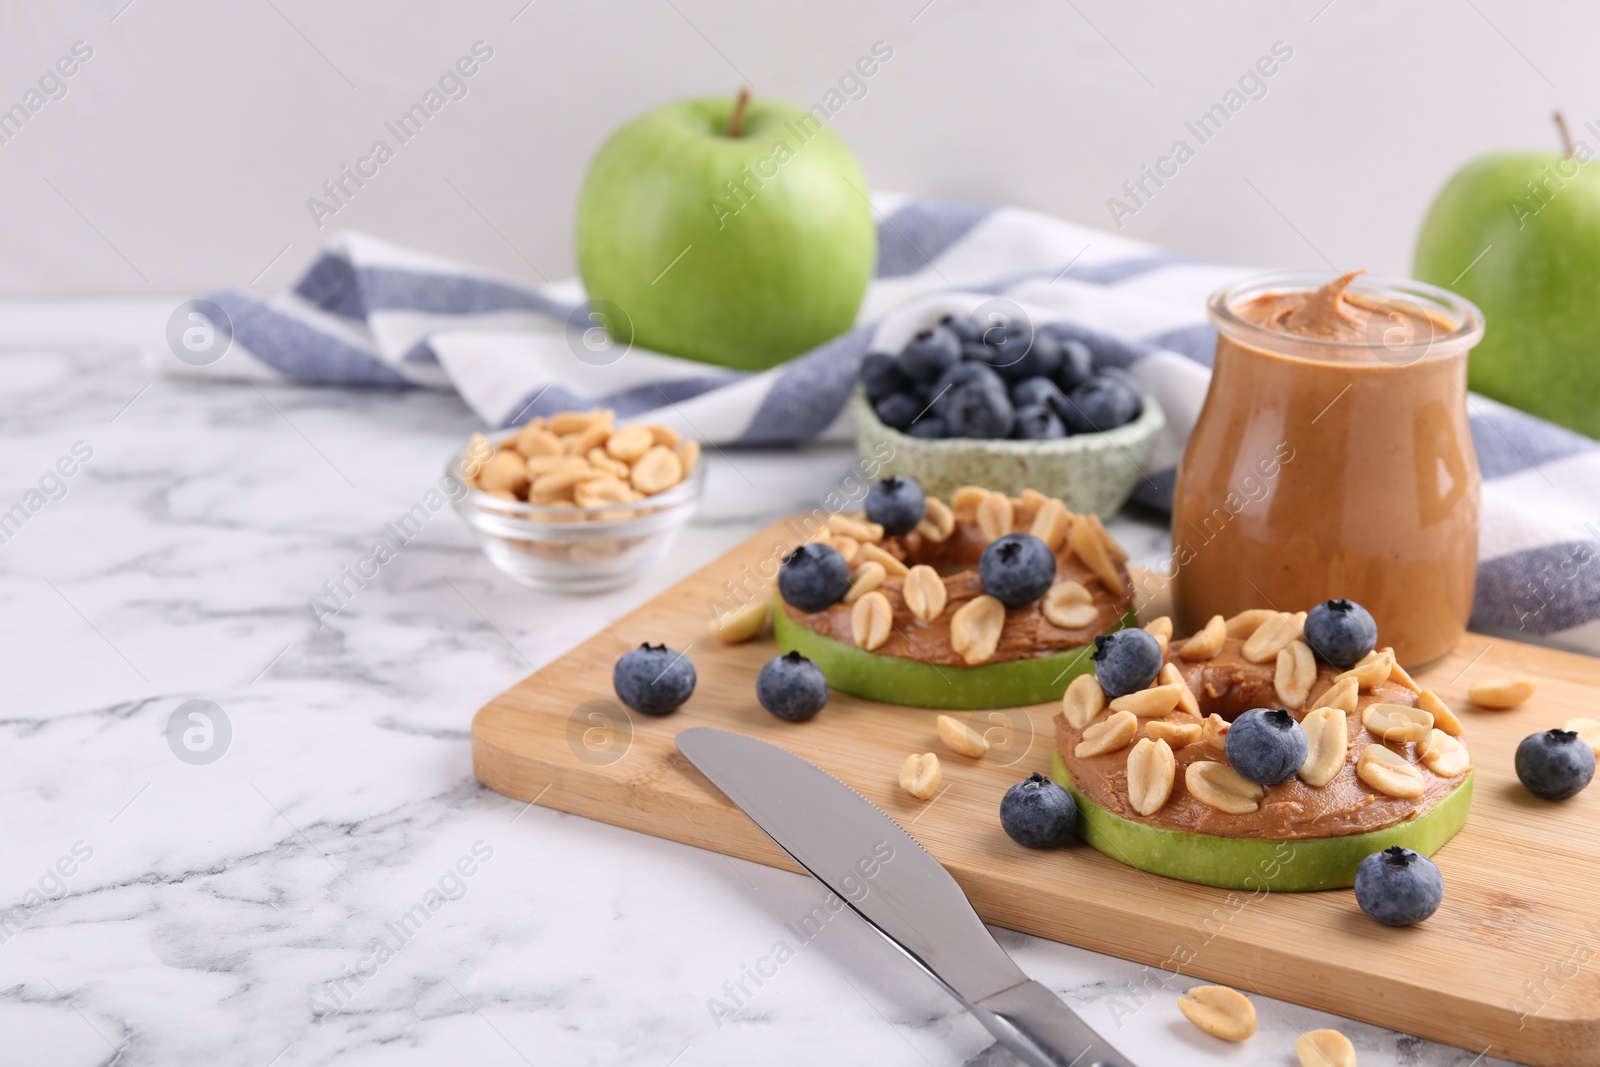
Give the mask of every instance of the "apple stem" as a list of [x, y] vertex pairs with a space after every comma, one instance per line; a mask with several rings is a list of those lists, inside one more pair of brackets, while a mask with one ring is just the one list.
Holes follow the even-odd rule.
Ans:
[[1558, 110], [1553, 113], [1553, 117], [1559, 131], [1565, 157], [1570, 159], [1574, 153], [1574, 145], [1567, 122], [1562, 112]]
[[736, 138], [740, 136], [742, 124], [751, 95], [751, 90], [746, 86], [742, 86], [739, 91], [736, 103], [726, 129], [726, 136], [730, 138]]

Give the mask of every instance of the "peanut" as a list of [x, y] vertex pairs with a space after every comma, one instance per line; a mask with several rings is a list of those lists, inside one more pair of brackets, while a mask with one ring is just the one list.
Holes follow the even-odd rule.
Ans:
[[1013, 502], [1001, 493], [991, 492], [978, 505], [976, 511], [977, 524], [987, 540], [991, 542], [1013, 531], [1015, 518]]
[[1198, 722], [1184, 722], [1180, 723], [1161, 720], [1156, 720], [1147, 724], [1145, 728], [1147, 737], [1167, 742], [1171, 748], [1176, 749], [1198, 742], [1201, 738], [1203, 726]]
[[1180, 1010], [1187, 1019], [1204, 1032], [1220, 1039], [1237, 1042], [1244, 1041], [1256, 1032], [1257, 1020], [1255, 1009], [1250, 1000], [1241, 993], [1228, 987], [1210, 985], [1191, 988], [1178, 1002]]
[[1063, 694], [1063, 714], [1069, 726], [1075, 729], [1082, 729], [1105, 709], [1106, 701], [1104, 692], [1093, 673], [1085, 673], [1074, 678]]
[[1090, 625], [1099, 618], [1099, 609], [1093, 602], [1093, 597], [1089, 590], [1078, 582], [1067, 580], [1057, 582], [1047, 591], [1040, 604], [1041, 612], [1051, 624], [1064, 629], [1078, 629]]
[[1177, 707], [1182, 686], [1175, 684], [1166, 684], [1154, 686], [1118, 697], [1112, 700], [1109, 706], [1114, 711], [1130, 711], [1137, 717], [1151, 718], [1165, 716]]
[[1420, 693], [1421, 687], [1414, 679], [1398, 662], [1398, 658], [1392, 647], [1386, 647], [1378, 651], [1388, 654], [1393, 662], [1392, 668], [1388, 680], [1404, 687], [1415, 693]]
[[974, 485], [967, 485], [958, 488], [951, 497], [950, 506], [956, 509], [970, 508], [975, 510], [991, 492], [986, 488]]
[[1302, 1034], [1296, 1039], [1295, 1048], [1301, 1067], [1357, 1067], [1357, 1056], [1350, 1039], [1340, 1032], [1332, 1029], [1319, 1029]]
[[478, 484], [487, 491], [499, 490], [511, 493], [513, 497], [525, 494], [530, 483], [530, 477], [525, 459], [518, 452], [511, 450], [500, 450], [495, 453], [484, 466], [478, 477]]
[[929, 753], [908, 755], [902, 765], [899, 774], [900, 785], [909, 794], [919, 799], [928, 800], [938, 794], [943, 776], [937, 754]]
[[1433, 729], [1433, 718], [1431, 714], [1420, 709], [1397, 704], [1376, 703], [1369, 705], [1362, 713], [1362, 723], [1372, 735], [1383, 741], [1398, 743], [1408, 741], [1418, 742], [1425, 741]]
[[1264, 622], [1245, 640], [1240, 653], [1247, 661], [1258, 664], [1273, 661], [1279, 652], [1301, 636], [1301, 627], [1292, 614], [1279, 612]]
[[515, 449], [526, 458], [530, 459], [537, 456], [562, 455], [562, 443], [560, 438], [536, 423], [529, 423], [521, 428], [513, 439]]
[[924, 517], [914, 529], [922, 539], [931, 543], [941, 543], [948, 539], [954, 529], [955, 517], [951, 507], [933, 496], [926, 499]]
[[1311, 687], [1316, 680], [1317, 668], [1311, 649], [1303, 641], [1295, 639], [1277, 653], [1274, 681], [1275, 690], [1280, 699], [1287, 708], [1299, 709], [1305, 704]]
[[1172, 749], [1165, 740], [1152, 740], [1148, 737], [1137, 741], [1129, 755], [1127, 767], [1127, 787], [1130, 806], [1140, 815], [1149, 816], [1159, 810], [1169, 799], [1175, 779], [1175, 759]]
[[1123, 596], [1128, 588], [1110, 554], [1106, 542], [1090, 516], [1076, 514], [1072, 519], [1069, 536], [1072, 551], [1105, 585], [1115, 596]]
[[1060, 547], [1066, 537], [1070, 522], [1070, 514], [1063, 503], [1056, 499], [1047, 499], [1036, 511], [1029, 532], [1042, 541], [1054, 552]]
[[1228, 618], [1225, 623], [1225, 635], [1230, 638], [1249, 639], [1263, 623], [1279, 614], [1271, 609], [1248, 609]]
[[763, 634], [769, 628], [771, 621], [771, 600], [759, 597], [720, 615], [711, 621], [709, 631], [719, 642], [730, 645], [745, 642]]
[[1160, 646], [1162, 657], [1166, 656], [1173, 630], [1172, 619], [1168, 616], [1160, 616], [1142, 628], [1156, 638]]
[[1301, 723], [1308, 742], [1307, 756], [1297, 776], [1308, 785], [1318, 788], [1325, 786], [1343, 769], [1347, 758], [1349, 738], [1347, 712], [1335, 707], [1320, 707], [1307, 713]]
[[880, 592], [872, 591], [865, 594], [855, 601], [851, 614], [852, 636], [857, 646], [869, 651], [874, 651], [885, 643], [892, 629], [892, 609], [886, 596]]
[[1354, 713], [1358, 703], [1358, 682], [1354, 677], [1335, 681], [1315, 702], [1312, 710], [1325, 707], [1337, 708], [1348, 714]]
[[958, 754], [980, 759], [989, 749], [989, 743], [982, 733], [949, 715], [939, 715], [936, 720], [938, 733], [944, 744]]
[[651, 428], [643, 424], [633, 423], [614, 430], [603, 446], [607, 454], [618, 461], [631, 464], [643, 457], [656, 443], [654, 434]]
[[631, 481], [635, 488], [647, 495], [658, 493], [677, 485], [684, 477], [683, 463], [674, 451], [662, 445], [651, 445], [632, 466]]
[[1509, 677], [1488, 679], [1473, 683], [1468, 690], [1469, 701], [1480, 707], [1498, 710], [1508, 710], [1518, 706], [1530, 698], [1536, 690], [1536, 680], [1526, 677]]
[[1202, 630], [1189, 638], [1180, 647], [1179, 654], [1183, 659], [1191, 661], [1209, 660], [1219, 653], [1227, 635], [1226, 623], [1222, 616], [1214, 615]]
[[1201, 741], [1208, 751], [1219, 756], [1225, 756], [1225, 740], [1231, 724], [1214, 713], [1203, 719]]
[[942, 613], [947, 603], [948, 593], [942, 577], [931, 566], [919, 565], [909, 569], [903, 581], [902, 594], [908, 608], [915, 617], [925, 622], [933, 620]]
[[1001, 601], [988, 595], [980, 595], [958, 609], [951, 617], [950, 630], [951, 647], [969, 665], [984, 663], [992, 657], [999, 643], [1005, 620], [1005, 608]]
[[1132, 743], [1138, 731], [1138, 720], [1130, 711], [1118, 711], [1103, 720], [1092, 723], [1082, 731], [1080, 742], [1074, 748], [1075, 757], [1083, 759], [1116, 752]]
[[862, 518], [835, 513], [829, 516], [828, 522], [836, 534], [851, 537], [862, 543], [880, 543], [884, 536], [883, 527], [879, 524], [870, 522]]
[[1392, 655], [1385, 652], [1374, 651], [1365, 657], [1353, 667], [1336, 677], [1336, 682], [1353, 677], [1362, 691], [1370, 690], [1374, 685], [1389, 680], [1393, 670], [1394, 662]]
[[1265, 787], [1246, 779], [1226, 763], [1211, 761], [1196, 761], [1188, 765], [1185, 774], [1186, 788], [1197, 800], [1217, 810], [1230, 814], [1244, 814], [1257, 811], [1266, 792]]
[[861, 550], [863, 558], [868, 561], [877, 563], [883, 567], [887, 575], [891, 577], [904, 577], [908, 572], [908, 566], [897, 557], [875, 544], [864, 543]]
[[1186, 679], [1175, 663], [1167, 662], [1162, 669], [1157, 680], [1164, 685], [1176, 685], [1180, 687], [1177, 707], [1185, 713], [1198, 719], [1200, 715], [1200, 709], [1196, 698]]
[[853, 579], [842, 598], [844, 603], [853, 604], [862, 597], [880, 587], [887, 578], [885, 568], [877, 562], [868, 561], [861, 564], [853, 573]]
[[1471, 767], [1470, 753], [1462, 742], [1440, 730], [1434, 728], [1424, 744], [1419, 747], [1420, 759], [1432, 772], [1441, 777], [1455, 777], [1464, 773]]
[[1465, 731], [1459, 719], [1447, 705], [1430, 689], [1423, 688], [1419, 693], [1416, 706], [1432, 715], [1435, 727], [1452, 736], [1459, 736]]
[[1420, 772], [1404, 758], [1382, 744], [1372, 743], [1364, 748], [1356, 764], [1357, 777], [1375, 791], [1389, 796], [1401, 798], [1414, 798], [1422, 795], [1425, 790], [1425, 782]]

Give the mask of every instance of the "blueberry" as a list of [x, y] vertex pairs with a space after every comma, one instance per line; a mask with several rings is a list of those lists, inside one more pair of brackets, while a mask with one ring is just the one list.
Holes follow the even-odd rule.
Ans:
[[695, 687], [697, 678], [695, 668], [687, 656], [663, 646], [645, 643], [619, 657], [613, 671], [613, 686], [618, 697], [630, 708], [647, 715], [663, 715], [673, 712], [689, 698]]
[[1347, 599], [1335, 598], [1319, 603], [1308, 612], [1303, 627], [1304, 639], [1319, 659], [1341, 669], [1348, 669], [1374, 650], [1378, 636], [1376, 622], [1365, 608]]
[[[1062, 359], [1060, 343], [1054, 335], [1043, 333], [1034, 333], [1016, 358], [1009, 361], [999, 368], [1002, 374], [1010, 380], [1019, 381], [1034, 377], [1051, 377], [1058, 371]], [[1013, 353], [1022, 342], [1017, 341], [1010, 346]]]
[[954, 333], [962, 343], [981, 341], [981, 328], [974, 320], [966, 316], [946, 315], [939, 320], [939, 324]]
[[1515, 753], [1515, 770], [1522, 783], [1535, 795], [1548, 800], [1564, 800], [1578, 793], [1589, 784], [1595, 773], [1596, 759], [1592, 750], [1575, 732], [1557, 729], [1529, 735], [1521, 741]]
[[994, 357], [994, 351], [980, 340], [964, 341], [961, 348], [963, 361], [979, 363], [986, 365], [990, 364]]
[[[991, 352], [988, 362], [1005, 377], [1011, 380], [1020, 380], [1037, 374], [1030, 364], [1030, 358], [1036, 339], [1030, 325], [1012, 322], [986, 330], [984, 340]], [[1059, 347], [1052, 351], [1059, 363]]]
[[788, 603], [805, 612], [821, 611], [835, 603], [843, 596], [850, 583], [849, 567], [839, 552], [831, 546], [815, 542], [808, 542], [801, 545], [783, 559], [778, 578], [780, 593]]
[[955, 387], [942, 397], [940, 413], [949, 436], [985, 439], [1003, 438], [1009, 436], [1014, 417], [1014, 410], [1004, 390], [987, 388], [976, 383]]
[[979, 576], [985, 593], [996, 598], [1009, 607], [1018, 607], [1037, 601], [1055, 583], [1056, 559], [1044, 541], [1027, 533], [1011, 533], [1002, 536], [989, 544], [982, 552], [979, 562]]
[[757, 698], [764, 708], [780, 719], [793, 722], [805, 721], [815, 716], [826, 704], [829, 698], [829, 689], [822, 670], [811, 660], [794, 650], [768, 661], [760, 671], [756, 683]]
[[1056, 414], [1043, 405], [1030, 405], [1016, 410], [1014, 423], [1012, 429], [1012, 436], [1019, 439], [1034, 440], [1048, 440], [1066, 437], [1065, 428]]
[[894, 475], [872, 486], [865, 497], [864, 509], [868, 519], [883, 526], [885, 533], [892, 535], [902, 535], [914, 528], [924, 517], [926, 501], [924, 492], [918, 482], [908, 477]]
[[1019, 409], [1029, 406], [1042, 405], [1048, 408], [1059, 417], [1066, 404], [1066, 397], [1054, 381], [1047, 377], [1035, 376], [1023, 380], [1012, 385], [1009, 394], [1014, 406]]
[[1002, 393], [1006, 392], [1005, 383], [993, 369], [983, 362], [963, 362], [949, 369], [937, 379], [933, 386], [933, 402], [937, 408], [941, 407], [950, 393], [966, 385], [972, 385]]
[[916, 380], [934, 380], [962, 358], [961, 343], [955, 333], [941, 325], [918, 332], [900, 353], [901, 369], [910, 377]]
[[1031, 848], [1050, 848], [1063, 843], [1072, 833], [1077, 820], [1077, 806], [1070, 793], [1055, 782], [1036, 772], [1027, 779], [1011, 787], [1003, 797], [1000, 807], [1001, 824], [1006, 834], [1019, 844]]
[[1308, 753], [1308, 741], [1304, 730], [1286, 709], [1271, 710], [1258, 708], [1244, 712], [1235, 719], [1225, 736], [1225, 749], [1228, 761], [1241, 776], [1262, 785], [1275, 785], [1294, 777], [1304, 764]]
[[1099, 373], [1068, 393], [1068, 402], [1062, 419], [1072, 433], [1104, 432], [1136, 420], [1142, 412], [1142, 399], [1137, 389], [1124, 378]]
[[1151, 634], [1139, 628], [1130, 628], [1095, 637], [1096, 650], [1091, 657], [1095, 663], [1095, 675], [1106, 695], [1112, 699], [1146, 688], [1155, 681], [1164, 662], [1159, 641]]
[[886, 425], [898, 430], [906, 430], [926, 407], [925, 403], [909, 393], [894, 393], [877, 402], [875, 406], [875, 411], [879, 419]]
[[1408, 926], [1425, 920], [1436, 912], [1443, 899], [1443, 880], [1438, 867], [1429, 859], [1413, 851], [1396, 845], [1367, 856], [1359, 865], [1354, 884], [1356, 900], [1363, 911], [1377, 922], [1391, 926]]
[[1063, 393], [1070, 393], [1096, 374], [1096, 366], [1093, 356], [1087, 345], [1077, 340], [1067, 340], [1060, 343], [1061, 361], [1053, 378]]
[[913, 422], [908, 432], [910, 436], [922, 439], [941, 439], [947, 436], [946, 428], [942, 419], [933, 415], [925, 415]]
[[904, 373], [895, 357], [885, 353], [871, 353], [864, 358], [861, 365], [860, 376], [868, 398], [875, 403], [894, 393], [910, 391], [912, 383]]

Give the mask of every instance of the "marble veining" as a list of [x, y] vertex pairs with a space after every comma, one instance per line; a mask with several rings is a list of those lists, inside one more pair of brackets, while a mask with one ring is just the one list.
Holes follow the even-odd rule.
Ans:
[[[859, 1063], [956, 1065], [1013, 1063], [955, 1003], [846, 912], [802, 940], [790, 925], [825, 896], [811, 880], [517, 802], [479, 787], [469, 771], [469, 716], [483, 701], [773, 518], [818, 499], [851, 462], [845, 450], [715, 455], [706, 509], [666, 560], [630, 588], [584, 600], [558, 600], [514, 586], [493, 571], [450, 512], [439, 513], [335, 613], [316, 619], [307, 601], [436, 481], [445, 459], [476, 426], [460, 401], [439, 393], [185, 384], [149, 377], [134, 352], [157, 305], [132, 311], [97, 313], [127, 316], [126, 345], [71, 342], [75, 311], [61, 310], [61, 343], [0, 354], [0, 512], [12, 507], [79, 441], [93, 453], [1, 543], [0, 786], [7, 838], [0, 860], [0, 1064], [105, 1065], [614, 1064]], [[1260, 997], [1261, 1032], [1246, 1048], [1222, 1047], [1180, 1019], [1172, 982], [1150, 988], [1144, 967], [1001, 930], [1001, 942], [1140, 1064], [1292, 1063], [1292, 1038], [1304, 1029], [1337, 1024], [1355, 1039], [1363, 1064], [1466, 1065], [1490, 1060]], [[221, 758], [201, 763], [168, 722], [190, 700], [218, 707], [229, 735]], [[1122, 519], [1116, 527], [1139, 559], [1158, 559], [1166, 543], [1160, 528]]]

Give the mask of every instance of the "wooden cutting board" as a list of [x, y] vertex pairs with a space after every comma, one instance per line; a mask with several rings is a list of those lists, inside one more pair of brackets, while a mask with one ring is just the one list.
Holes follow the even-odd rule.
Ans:
[[[1539, 801], [1519, 786], [1512, 757], [1519, 739], [1579, 715], [1600, 716], [1600, 660], [1469, 633], [1451, 656], [1417, 676], [1460, 713], [1478, 773], [1468, 826], [1435, 857], [1445, 878], [1445, 904], [1421, 926], [1394, 931], [1366, 919], [1349, 891], [1255, 896], [1183, 883], [1135, 871], [1081, 845], [1043, 852], [1024, 850], [1005, 837], [998, 823], [998, 801], [1011, 783], [1050, 766], [1055, 704], [971, 714], [998, 744], [982, 762], [951, 754], [937, 739], [934, 712], [875, 704], [838, 694], [811, 723], [789, 724], [768, 715], [753, 697], [757, 671], [775, 652], [769, 639], [727, 648], [708, 637], [706, 623], [729, 578], [753, 590], [794, 538], [778, 523], [485, 704], [472, 723], [474, 771], [487, 786], [511, 797], [790, 870], [797, 867], [677, 752], [673, 738], [681, 728], [708, 725], [753, 734], [809, 759], [860, 791], [896, 819], [944, 863], [990, 923], [1348, 1016], [1468, 1049], [1539, 1065], [1600, 1064], [1600, 784], [1564, 804]], [[616, 658], [645, 640], [687, 650], [698, 671], [698, 689], [683, 709], [663, 719], [627, 713], [615, 700], [610, 680]], [[1464, 698], [1470, 681], [1511, 672], [1539, 677], [1539, 692], [1526, 706], [1510, 712], [1475, 711]], [[947, 788], [931, 802], [916, 801], [897, 787], [898, 766], [909, 752], [939, 752]]]

